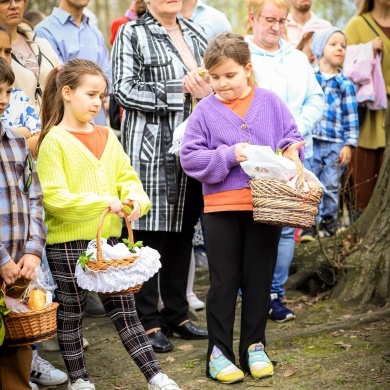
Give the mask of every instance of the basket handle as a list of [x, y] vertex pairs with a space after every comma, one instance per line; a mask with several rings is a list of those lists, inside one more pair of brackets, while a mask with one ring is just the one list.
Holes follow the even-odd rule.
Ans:
[[7, 286], [5, 281], [2, 281], [1, 285], [1, 289], [0, 290], [3, 294], [5, 297], [6, 293], [6, 286]]
[[[103, 212], [100, 218], [98, 225], [96, 239], [97, 248], [96, 255], [96, 259], [97, 263], [101, 263], [103, 259], [102, 258], [101, 236], [102, 227], [106, 216], [109, 214], [110, 210], [109, 206]], [[131, 223], [128, 219], [127, 220], [128, 214], [123, 208], [122, 211], [124, 213], [124, 217], [126, 225], [128, 232], [128, 238], [131, 243], [134, 243], [134, 238]]]
[[294, 161], [296, 167], [297, 173], [297, 178], [295, 187], [297, 191], [297, 192], [301, 193], [303, 191], [304, 187], [304, 167], [299, 157], [298, 153], [294, 153], [294, 154], [285, 155], [284, 157], [286, 157], [293, 161]]

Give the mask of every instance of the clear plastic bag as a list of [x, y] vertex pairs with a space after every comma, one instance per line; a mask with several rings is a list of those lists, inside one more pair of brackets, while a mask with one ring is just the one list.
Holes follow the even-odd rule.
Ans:
[[[297, 174], [297, 170], [294, 161], [288, 159], [280, 155], [275, 154], [273, 150], [268, 146], [250, 145], [244, 149], [247, 156], [248, 160], [241, 163], [240, 164], [245, 173], [253, 179], [273, 179], [285, 183], [291, 181]], [[311, 183], [311, 188], [316, 185], [318, 187], [325, 189], [323, 185], [315, 175], [314, 173], [304, 168], [304, 177], [306, 181]]]

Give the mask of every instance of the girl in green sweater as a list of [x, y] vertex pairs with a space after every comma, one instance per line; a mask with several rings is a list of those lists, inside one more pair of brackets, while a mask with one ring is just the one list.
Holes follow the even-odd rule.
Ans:
[[[112, 212], [105, 218], [102, 229], [102, 237], [107, 238], [110, 245], [116, 245], [121, 234], [121, 220], [123, 203], [129, 205], [128, 221], [133, 221], [147, 213], [150, 207], [150, 201], [139, 179], [115, 134], [108, 128], [95, 125], [91, 122], [100, 110], [107, 92], [108, 81], [99, 66], [89, 60], [75, 59], [52, 71], [48, 77], [42, 104], [42, 129], [38, 143], [38, 174], [41, 182], [44, 198], [45, 220], [48, 230], [46, 253], [50, 267], [58, 286], [58, 341], [70, 378], [69, 389], [74, 390], [96, 389], [89, 379], [82, 343], [82, 321], [87, 291], [78, 287], [74, 273], [77, 261], [88, 242], [95, 238], [99, 218], [108, 206]], [[99, 295], [108, 315], [115, 325], [125, 348], [141, 370], [149, 384], [148, 389], [180, 390], [176, 383], [163, 374], [152, 348], [137, 315], [133, 295]]]

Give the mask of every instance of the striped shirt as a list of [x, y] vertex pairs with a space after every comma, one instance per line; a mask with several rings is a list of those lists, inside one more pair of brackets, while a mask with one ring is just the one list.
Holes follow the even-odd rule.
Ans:
[[317, 69], [316, 74], [316, 78], [324, 92], [325, 100], [323, 115], [321, 121], [313, 128], [313, 137], [320, 140], [338, 143], [349, 146], [355, 147], [357, 146], [359, 126], [358, 120], [357, 107], [355, 88], [352, 82], [346, 77], [342, 73], [336, 74], [332, 77], [326, 77]]
[[0, 256], [0, 267], [12, 259], [17, 263], [24, 254], [32, 254], [42, 258], [46, 237], [47, 229], [43, 222], [42, 193], [35, 167], [30, 157], [24, 137], [8, 129], [1, 128], [0, 133]]
[[[121, 140], [125, 151], [130, 157], [132, 165], [137, 172], [152, 203], [152, 207], [149, 213], [134, 223], [133, 228], [140, 230], [181, 232], [181, 227], [187, 178], [176, 159], [176, 167], [178, 187], [178, 200], [173, 204], [168, 203], [167, 196], [169, 183], [164, 162], [166, 154], [172, 143], [162, 131], [162, 117], [156, 114], [166, 113], [171, 132], [189, 116], [191, 108], [191, 98], [189, 94], [183, 95], [182, 79], [188, 70], [166, 29], [147, 11], [139, 20], [124, 24], [120, 27], [114, 44], [112, 56], [113, 80], [113, 88], [117, 101], [124, 109], [124, 115], [121, 126]], [[179, 17], [178, 21], [185, 41], [200, 67], [207, 43], [203, 30], [192, 22]]]

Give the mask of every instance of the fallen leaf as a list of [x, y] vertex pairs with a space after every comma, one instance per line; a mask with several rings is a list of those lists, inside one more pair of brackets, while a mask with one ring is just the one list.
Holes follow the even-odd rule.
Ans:
[[288, 369], [283, 373], [283, 375], [281, 376], [286, 377], [290, 377], [296, 374], [297, 371], [296, 370]]
[[349, 350], [347, 349], [351, 348], [352, 345], [348, 344], [345, 343], [340, 341], [341, 342], [337, 342], [333, 344], [341, 348], [343, 348]]
[[316, 347], [314, 346], [309, 346], [308, 349], [312, 349]]
[[188, 351], [193, 349], [195, 347], [191, 344], [183, 344], [185, 345], [181, 345], [175, 348], [181, 351]]
[[176, 359], [174, 357], [170, 356], [168, 356], [165, 360], [166, 363], [170, 364], [174, 363]]

